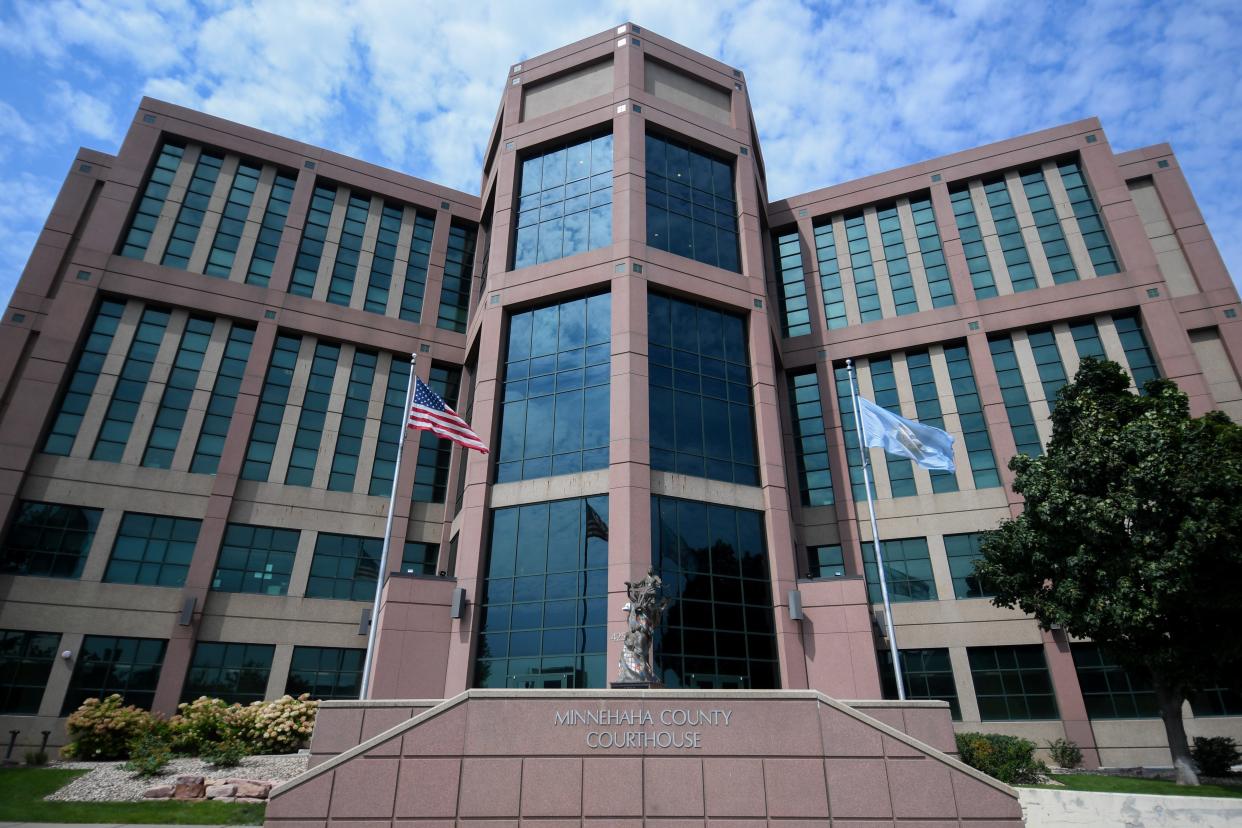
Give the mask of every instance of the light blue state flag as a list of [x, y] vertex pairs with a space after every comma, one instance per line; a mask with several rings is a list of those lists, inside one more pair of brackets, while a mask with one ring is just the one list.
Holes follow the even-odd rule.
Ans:
[[906, 419], [883, 408], [863, 397], [857, 397], [864, 445], [871, 447], [880, 447], [890, 454], [907, 458], [926, 469], [953, 472], [955, 468], [953, 456], [953, 437], [943, 430]]

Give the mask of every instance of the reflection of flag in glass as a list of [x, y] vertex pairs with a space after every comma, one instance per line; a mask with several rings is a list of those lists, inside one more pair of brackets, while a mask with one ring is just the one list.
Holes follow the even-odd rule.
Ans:
[[931, 426], [908, 420], [883, 408], [862, 396], [858, 396], [857, 400], [861, 422], [863, 444], [869, 447], [880, 447], [890, 454], [907, 458], [926, 469], [954, 472], [953, 444], [954, 438], [945, 431]]
[[607, 525], [597, 511], [588, 504], [586, 507], [586, 534], [587, 538], [595, 537], [606, 542], [608, 539], [608, 529]]
[[408, 427], [418, 430], [428, 430], [441, 437], [487, 455], [488, 449], [481, 439], [458, 414], [451, 409], [438, 395], [419, 378], [415, 377], [414, 397], [408, 416]]

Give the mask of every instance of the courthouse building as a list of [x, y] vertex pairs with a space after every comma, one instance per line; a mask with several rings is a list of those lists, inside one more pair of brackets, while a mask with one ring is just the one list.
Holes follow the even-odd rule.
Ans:
[[[874, 452], [876, 506], [909, 696], [949, 700], [957, 727], [1052, 739], [1066, 734], [1104, 765], [1169, 762], [1150, 685], [1116, 667], [1097, 648], [993, 605], [972, 570], [981, 532], [1021, 510], [1007, 460], [1046, 446], [1055, 394], [1088, 355], [1118, 361], [1139, 385], [1157, 375], [1177, 381], [1197, 415], [1215, 408], [1242, 419], [1242, 305], [1169, 145], [1116, 151], [1093, 118], [770, 202], [763, 156], [744, 72], [628, 24], [512, 66], [482, 163], [480, 197], [160, 101], [144, 99], [117, 155], [79, 151], [0, 326], [0, 731], [18, 730], [18, 746], [63, 742], [63, 718], [85, 698], [112, 693], [164, 713], [201, 694], [242, 702], [305, 692], [322, 699], [356, 698], [413, 353], [418, 375], [462, 413], [493, 450], [469, 454], [425, 433], [410, 433], [397, 481], [391, 583], [407, 603], [382, 618], [375, 695], [443, 699], [472, 687], [605, 687], [615, 675], [624, 627], [625, 584], [654, 567], [674, 599], [656, 641], [657, 663], [668, 687], [817, 689], [841, 699], [895, 698], [844, 361], [855, 360], [861, 395], [956, 436], [956, 473], [932, 473]], [[1185, 709], [1189, 733], [1242, 735], [1242, 687], [1204, 692]]]

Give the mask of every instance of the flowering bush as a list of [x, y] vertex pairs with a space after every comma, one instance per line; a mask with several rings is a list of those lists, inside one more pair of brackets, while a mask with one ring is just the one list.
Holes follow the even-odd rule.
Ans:
[[114, 694], [105, 699], [89, 699], [69, 717], [67, 725], [70, 743], [60, 750], [63, 757], [86, 760], [137, 759], [132, 769], [141, 770], [143, 761], [161, 765], [170, 750], [178, 754], [203, 756], [222, 766], [235, 765], [243, 755], [258, 753], [293, 753], [307, 744], [314, 726], [319, 702], [304, 694], [296, 698], [286, 695], [276, 700], [243, 705], [206, 697], [178, 705], [178, 713], [167, 721], [140, 708], [124, 705], [121, 695]]
[[267, 753], [292, 753], [306, 745], [313, 730], [319, 702], [310, 699], [308, 694], [303, 694], [296, 698], [286, 695], [270, 702], [256, 702], [247, 709], [253, 711], [248, 740], [254, 752]]
[[68, 718], [66, 726], [70, 742], [60, 750], [63, 757], [85, 760], [106, 760], [127, 758], [130, 744], [154, 730], [161, 722], [159, 718], [138, 707], [124, 705], [122, 695], [113, 694], [104, 699], [88, 699]]
[[177, 713], [168, 723], [170, 745], [175, 751], [193, 755], [201, 755], [215, 745], [231, 738], [246, 738], [251, 728], [254, 715], [252, 708], [236, 704], [231, 705], [220, 699], [201, 697], [192, 702], [179, 704]]

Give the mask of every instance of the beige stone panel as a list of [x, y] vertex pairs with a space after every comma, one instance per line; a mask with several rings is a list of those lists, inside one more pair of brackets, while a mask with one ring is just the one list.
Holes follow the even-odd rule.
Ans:
[[84, 563], [80, 580], [88, 582], [102, 582], [123, 515], [123, 510], [116, 508], [105, 509], [102, 513]]
[[914, 219], [908, 198], [902, 198], [897, 201], [898, 214], [917, 301], [919, 311], [930, 310], [933, 306], [925, 269], [920, 250]]
[[[1101, 764], [1105, 766], [1119, 766], [1123, 764], [1167, 765], [1172, 764], [1163, 722], [1158, 718], [1137, 719], [1092, 719], [1092, 727], [1100, 754]], [[1184, 722], [1188, 732], [1195, 720], [1187, 717]], [[1212, 735], [1222, 735], [1214, 729]]]
[[[377, 538], [383, 535], [389, 498], [323, 490], [305, 487], [243, 481], [239, 485], [230, 520], [261, 525], [286, 527], [309, 531], [325, 531]], [[435, 519], [427, 515], [442, 514], [442, 506], [436, 503], [433, 509], [422, 513], [415, 510], [413, 519]], [[407, 508], [398, 501], [398, 509]]]
[[291, 597], [278, 597], [213, 591], [208, 593], [199, 631], [201, 640], [284, 644], [308, 646], [365, 647], [366, 636], [357, 634], [363, 614], [371, 605], [370, 600], [360, 601]]
[[1008, 273], [985, 191], [981, 180], [973, 180], [968, 184], [972, 204], [983, 240], [993, 278], [999, 295], [1006, 295], [1014, 293]]
[[317, 340], [311, 336], [304, 336], [301, 341], [287, 401], [283, 414], [281, 427], [268, 476], [269, 481], [283, 482], [287, 473], [295, 436], [312, 364]]
[[88, 459], [91, 454], [119, 376], [133, 340], [144, 306], [139, 300], [130, 300], [126, 305], [118, 325], [78, 430], [70, 456]]
[[843, 215], [838, 214], [833, 216], [831, 220], [837, 256], [838, 270], [840, 275], [848, 325], [856, 325], [861, 324], [861, 318], [846, 234]]
[[1024, 243], [1034, 271], [1036, 282], [1039, 288], [1051, 287], [1054, 283], [1044, 250], [1031, 212], [1019, 174], [1012, 170], [1005, 173], [1005, 182], [1019, 222]]
[[[317, 532], [311, 531], [301, 531], [294, 562], [290, 576], [290, 581], [287, 593], [289, 597], [301, 597], [305, 595], [307, 582], [309, 575], [317, 536]], [[245, 519], [240, 515], [234, 515], [234, 521], [262, 525], [270, 525], [258, 521]]]
[[1137, 387], [1133, 380], [1122, 344], [1111, 316], [1107, 315], [1101, 315], [1094, 318], [1100, 340], [1104, 348], [1107, 359], [1118, 363], [1130, 377], [1130, 390], [1137, 393]]
[[493, 508], [604, 494], [608, 493], [608, 468], [591, 471], [492, 485], [490, 503]]
[[1058, 322], [1053, 325], [1054, 336], [1059, 353], [1068, 378], [1072, 381], [1080, 366], [1080, 358], [1068, 323]]
[[893, 537], [921, 536], [936, 531], [952, 533], [994, 528], [997, 521], [1008, 516], [1008, 505], [1004, 490], [999, 486], [984, 489], [937, 493], [915, 498], [900, 498], [877, 501], [876, 508], [882, 535]]
[[974, 692], [972, 677], [969, 665], [968, 655], [965, 647], [956, 646], [948, 648], [948, 652], [961, 714], [962, 722], [980, 722], [980, 716], [977, 701]]
[[867, 206], [863, 211], [868, 242], [883, 318], [888, 319], [896, 316], [896, 311], [892, 293], [876, 210], [874, 206]]
[[1084, 242], [1083, 237], [1058, 168], [1055, 162], [1048, 161], [1041, 166], [1056, 213], [1074, 264], [1080, 279], [1095, 278], [1095, 270]]
[[613, 90], [614, 72], [612, 59], [608, 58], [546, 80], [533, 82], [522, 89], [521, 120], [526, 121], [546, 115], [599, 96], [610, 94]]
[[708, 502], [754, 510], [764, 510], [763, 492], [761, 488], [653, 470], [651, 474], [651, 494]]
[[[730, 91], [705, 82], [665, 64], [648, 59], [644, 63], [644, 88], [647, 93], [724, 125], [730, 125], [732, 121], [732, 95]], [[612, 76], [610, 71], [607, 80], [608, 90], [611, 90]]]
[[[920, 629], [924, 641], [950, 641], [966, 646], [977, 646], [997, 644], [1030, 644], [1042, 641], [1037, 623], [1019, 610], [996, 607], [987, 599], [954, 599], [950, 582], [949, 587], [937, 600], [903, 602], [895, 620], [913, 630]], [[925, 530], [923, 534], [929, 537], [953, 533]], [[958, 631], [947, 631], [952, 626], [961, 627]]]
[[[865, 448], [861, 450], [866, 452], [869, 471], [874, 488], [877, 513], [879, 513], [879, 502], [892, 500], [891, 487], [887, 467], [882, 450]], [[857, 395], [874, 401], [874, 388], [871, 381], [870, 362], [868, 358], [860, 358], [854, 362]], [[861, 447], [862, 440], [861, 422], [858, 422], [858, 438]]]
[[952, 390], [952, 386], [943, 347], [939, 343], [928, 348], [939, 401], [946, 429], [954, 438], [953, 448], [954, 452], [955, 475], [960, 492], [972, 491], [975, 489], [960, 419], [956, 406], [956, 398]]
[[326, 489], [330, 475], [332, 462], [340, 429], [340, 425], [356, 348], [350, 344], [341, 344], [324, 424], [321, 434], [315, 469], [312, 480], [312, 487], [318, 489]]
[[154, 422], [188, 318], [188, 313], [181, 309], [174, 309], [171, 313], [139, 405], [122, 458], [121, 463], [140, 466]]
[[[909, 375], [905, 352], [896, 352], [891, 355], [894, 372], [894, 378], [898, 392], [900, 404], [900, 415], [915, 422], [919, 419]], [[919, 496], [931, 495], [932, 491], [929, 471], [912, 462], [916, 490]]]
[[1198, 292], [1198, 286], [1151, 177], [1127, 182], [1131, 197], [1143, 223], [1145, 232], [1156, 254], [1158, 265], [1172, 296], [1190, 295]]
[[1190, 338], [1197, 359], [1202, 369], [1217, 407], [1228, 415], [1236, 422], [1242, 422], [1242, 387], [1222, 343], [1218, 329], [1213, 328], [1190, 331]]
[[265, 692], [265, 699], [277, 699], [284, 695], [293, 655], [293, 644], [279, 643], [275, 646]]
[[1011, 333], [1015, 356], [1019, 367], [1028, 401], [1042, 445], [1046, 446], [1051, 436], [1050, 410], [1038, 373], [1036, 362], [1026, 332], [1018, 330]]
[[260, 174], [229, 275], [229, 281], [244, 283], [262, 225], [262, 220], [270, 199], [277, 172], [276, 166], [265, 165], [260, 169]]
[[954, 598], [954, 592], [949, 564], [942, 534], [929, 534], [926, 538], [934, 582], [938, 596], [943, 600], [949, 600]]
[[201, 146], [194, 144], [188, 144], [185, 149], [159, 216], [142, 261], [154, 264], [159, 264], [166, 248], [199, 157], [201, 153]]
[[336, 258], [345, 215], [350, 195], [350, 188], [338, 185], [330, 217], [323, 249], [316, 275], [316, 280], [312, 295], [313, 300], [325, 301], [328, 295], [331, 277]]
[[185, 417], [171, 467], [173, 471], [188, 472], [202, 427], [232, 326], [229, 320], [217, 317], [204, 355], [202, 367], [197, 377], [194, 390]]
[[1039, 748], [1036, 753], [1036, 758], [1047, 758], [1046, 745], [1053, 740], [1066, 737], [1064, 727], [1060, 720], [1027, 721], [1008, 721], [986, 720], [981, 723], [979, 719], [967, 720], [963, 712], [963, 721], [953, 723], [955, 732], [968, 732], [982, 730], [986, 732], [1019, 737], [1033, 741]]
[[206, 211], [187, 265], [189, 272], [203, 273], [211, 249], [235, 178], [240, 158], [231, 154], [225, 156], [208, 202], [208, 206]]
[[[390, 355], [380, 351], [373, 378], [362, 443], [356, 471], [353, 492], [357, 494], [366, 495], [369, 490], [387, 387], [389, 372], [393, 366], [390, 362]], [[381, 368], [386, 362], [390, 363], [387, 369], [381, 372]], [[398, 360], [396, 366], [400, 371], [401, 365]]]
[[53, 502], [74, 503], [99, 508], [131, 508], [137, 503], [147, 510], [182, 517], [202, 517], [215, 479], [210, 475], [186, 474], [121, 464], [95, 462], [84, 459], [42, 455], [36, 458], [22, 487], [22, 497]]
[[[358, 264], [356, 268], [354, 282], [349, 307], [359, 309], [363, 308], [370, 279], [380, 221], [383, 209], [383, 199], [377, 196], [372, 196], [369, 206]], [[389, 295], [392, 293], [390, 280]]]
[[46, 578], [21, 578], [19, 591], [0, 607], [0, 628], [93, 633], [167, 639], [170, 621], [181, 608], [181, 591], [176, 589]]
[[395, 318], [399, 317], [400, 310], [408, 268], [410, 249], [417, 215], [417, 211], [413, 207], [406, 205], [403, 211], [401, 226], [399, 231], [393, 271], [393, 281], [386, 307], [385, 316]]
[[[42, 717], [59, 717], [65, 696], [71, 681], [74, 663], [81, 650], [85, 636], [83, 633], [62, 633], [57, 651], [57, 655], [53, 662], [38, 713]], [[71, 653], [70, 659], [63, 658], [61, 654], [67, 651]], [[40, 730], [48, 728], [44, 726]]]

